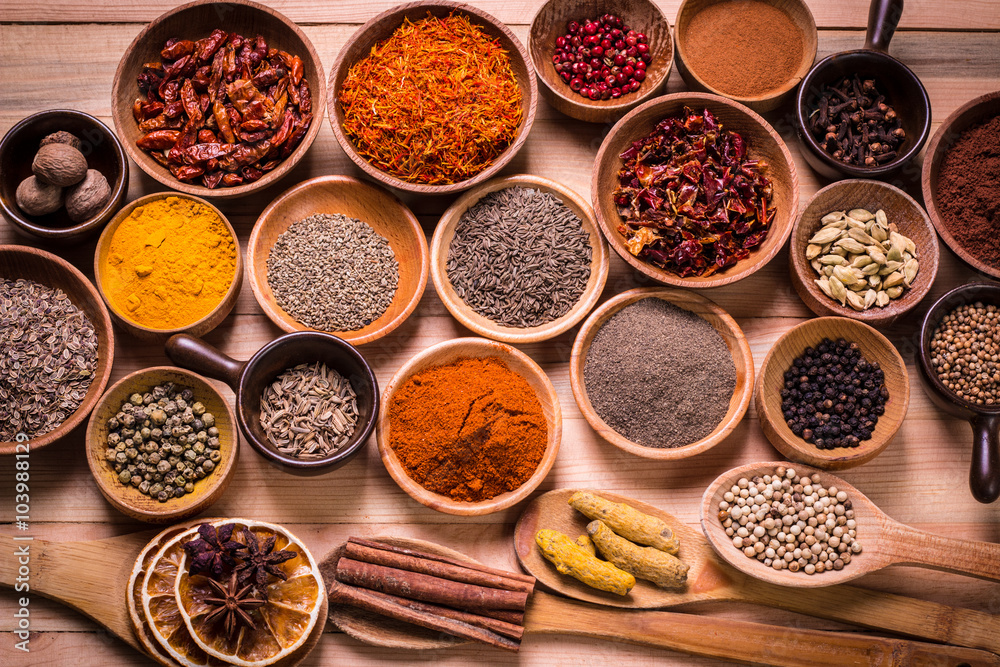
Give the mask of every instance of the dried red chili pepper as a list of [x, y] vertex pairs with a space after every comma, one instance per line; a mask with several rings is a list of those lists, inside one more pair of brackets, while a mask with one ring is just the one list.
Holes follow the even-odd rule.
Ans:
[[770, 206], [773, 185], [763, 174], [767, 167], [766, 162], [747, 157], [747, 146], [741, 135], [723, 128], [707, 108], [698, 114], [685, 106], [683, 116], [662, 119], [649, 135], [635, 142], [619, 155], [624, 163], [619, 173], [619, 186], [612, 195], [622, 220], [618, 227], [630, 252], [639, 258], [684, 277], [707, 276], [730, 267], [746, 257], [764, 241], [777, 211]]
[[164, 47], [161, 51], [161, 57], [165, 60], [176, 60], [184, 56], [192, 55], [195, 49], [195, 42], [188, 40], [178, 40]]
[[137, 144], [141, 149], [152, 151], [168, 149], [174, 146], [180, 136], [181, 132], [177, 130], [157, 130], [144, 135], [137, 140]]
[[217, 29], [212, 32], [210, 36], [196, 41], [195, 53], [199, 62], [203, 63], [207, 62], [213, 58], [216, 52], [226, 40], [228, 36], [227, 32]]

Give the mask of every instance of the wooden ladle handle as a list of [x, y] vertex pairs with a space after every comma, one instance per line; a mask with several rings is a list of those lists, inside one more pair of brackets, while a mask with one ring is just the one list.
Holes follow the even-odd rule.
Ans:
[[167, 355], [177, 365], [225, 382], [235, 391], [238, 391], [238, 385], [245, 362], [238, 361], [229, 357], [210, 344], [198, 338], [185, 334], [177, 334], [170, 337], [167, 341], [165, 347]]
[[982, 503], [990, 503], [1000, 498], [1000, 415], [990, 414], [980, 414], [971, 420], [974, 435], [972, 465], [970, 472], [970, 488], [975, 499]]
[[883, 53], [887, 53], [890, 42], [903, 12], [904, 0], [872, 0], [869, 16], [866, 36], [865, 49], [873, 50]]
[[578, 635], [659, 647], [691, 654], [750, 664], [827, 667], [857, 666], [890, 667], [909, 665], [941, 665], [960, 666], [1000, 665], [1000, 657], [979, 650], [852, 634], [789, 628], [674, 612], [629, 610], [607, 608], [536, 592], [528, 609], [525, 625], [529, 633]]
[[886, 524], [885, 544], [892, 544], [892, 562], [898, 564], [913, 564], [949, 572], [964, 574], [991, 581], [1000, 582], [1000, 544], [965, 540], [943, 537], [908, 527], [893, 521]]

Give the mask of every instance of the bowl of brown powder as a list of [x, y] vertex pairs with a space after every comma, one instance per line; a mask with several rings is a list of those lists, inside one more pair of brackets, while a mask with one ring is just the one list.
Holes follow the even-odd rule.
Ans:
[[433, 345], [411, 359], [396, 373], [384, 391], [376, 428], [376, 440], [381, 458], [392, 479], [412, 498], [435, 510], [450, 514], [476, 516], [500, 511], [527, 498], [545, 478], [555, 461], [561, 438], [561, 409], [555, 390], [542, 369], [526, 354], [508, 345], [479, 338], [457, 338]]
[[789, 98], [812, 66], [817, 52], [818, 34], [813, 16], [807, 5], [799, 0], [684, 0], [679, 8], [675, 24], [678, 69], [690, 89], [718, 94], [740, 102], [759, 113], [773, 110]]
[[621, 293], [593, 312], [583, 325], [575, 341], [570, 362], [571, 386], [578, 405], [587, 421], [601, 437], [617, 447], [638, 456], [665, 460], [686, 458], [713, 448], [734, 430], [746, 412], [754, 387], [754, 367], [751, 351], [743, 333], [731, 316], [710, 300], [688, 291], [659, 288], [638, 288]]

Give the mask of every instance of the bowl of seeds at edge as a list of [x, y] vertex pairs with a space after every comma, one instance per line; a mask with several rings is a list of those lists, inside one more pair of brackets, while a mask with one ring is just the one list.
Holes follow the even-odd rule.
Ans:
[[[879, 332], [865, 323], [842, 317], [822, 317], [806, 321], [792, 328], [776, 341], [762, 364], [756, 385], [755, 406], [764, 433], [775, 448], [791, 460], [827, 470], [840, 470], [863, 464], [881, 453], [892, 440], [903, 422], [909, 402], [909, 382], [905, 363], [893, 344]], [[828, 365], [850, 366], [849, 374], [856, 376], [859, 385], [837, 379], [822, 369]], [[816, 394], [818, 398], [810, 399], [804, 393]]]
[[575, 338], [570, 363], [571, 388], [581, 412], [598, 435], [622, 450], [646, 458], [666, 460], [686, 458], [704, 452], [721, 442], [739, 425], [749, 405], [754, 385], [754, 366], [751, 351], [743, 332], [730, 315], [710, 300], [690, 291], [659, 288], [637, 288], [615, 296], [591, 314]]
[[416, 217], [398, 198], [380, 187], [346, 176], [325, 176], [308, 180], [284, 192], [262, 212], [252, 231], [248, 245], [247, 268], [253, 293], [265, 314], [285, 332], [313, 330], [329, 332], [356, 346], [371, 342], [397, 329], [416, 308], [427, 283], [429, 260], [426, 237]]
[[99, 490], [113, 507], [129, 517], [152, 523], [172, 523], [191, 517], [207, 509], [222, 496], [234, 475], [239, 453], [239, 439], [235, 415], [228, 401], [202, 376], [178, 368], [162, 366], [144, 369], [126, 376], [108, 389], [91, 415], [85, 437], [87, 461]]
[[[55, 255], [34, 248], [12, 245], [0, 245], [0, 300], [5, 302], [4, 312], [0, 317], [0, 377], [6, 378], [0, 389], [0, 455], [27, 454], [61, 439], [86, 419], [97, 403], [110, 378], [114, 356], [114, 333], [109, 313], [93, 284], [75, 267]], [[59, 360], [48, 374], [42, 370], [48, 357]], [[19, 373], [9, 366], [16, 361], [20, 363]], [[40, 310], [37, 303], [49, 304]], [[63, 361], [68, 350], [71, 358]]]
[[593, 212], [586, 200], [559, 183], [533, 175], [517, 175], [488, 181], [462, 196], [442, 215], [431, 242], [431, 277], [437, 292], [447, 309], [461, 324], [480, 335], [508, 343], [521, 344], [546, 340], [565, 332], [584, 318], [600, 297], [608, 274], [608, 253], [593, 216]]

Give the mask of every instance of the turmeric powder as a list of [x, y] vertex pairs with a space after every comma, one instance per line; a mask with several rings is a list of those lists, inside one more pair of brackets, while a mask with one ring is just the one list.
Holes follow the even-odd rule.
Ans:
[[222, 218], [208, 206], [186, 198], [167, 197], [136, 208], [115, 230], [103, 267], [102, 283], [110, 303], [123, 317], [148, 328], [163, 330], [177, 329], [194, 323], [206, 316], [223, 300], [231, 285], [236, 271], [238, 247]]

